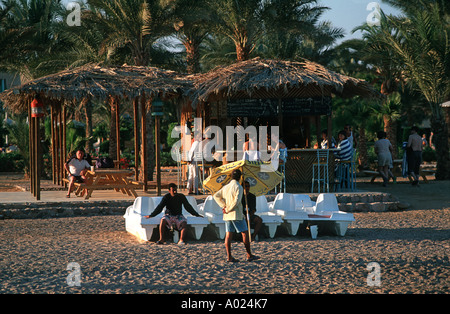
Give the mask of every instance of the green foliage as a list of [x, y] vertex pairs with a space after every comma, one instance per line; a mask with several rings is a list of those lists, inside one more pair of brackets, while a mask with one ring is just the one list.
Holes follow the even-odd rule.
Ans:
[[423, 161], [428, 162], [436, 161], [437, 160], [436, 151], [431, 148], [431, 147], [428, 146], [423, 149], [422, 156]]
[[24, 158], [20, 152], [14, 152], [10, 153], [0, 153], [0, 172], [22, 172], [25, 167], [25, 162]]

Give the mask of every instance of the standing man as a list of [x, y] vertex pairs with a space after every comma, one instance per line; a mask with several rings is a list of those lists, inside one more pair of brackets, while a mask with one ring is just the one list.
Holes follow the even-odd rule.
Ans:
[[247, 204], [246, 202], [248, 202], [248, 206], [250, 222], [250, 229], [254, 229], [254, 233], [251, 235], [252, 241], [254, 241], [256, 237], [256, 235], [258, 235], [263, 223], [261, 218], [255, 214], [256, 210], [256, 196], [252, 193], [250, 191], [250, 184], [248, 181], [244, 181], [244, 195], [242, 198], [242, 202], [244, 218], [247, 220], [247, 214], [246, 210]]
[[417, 186], [419, 183], [419, 179], [420, 167], [422, 160], [422, 151], [423, 147], [422, 142], [422, 137], [418, 133], [419, 129], [415, 125], [411, 129], [411, 134], [408, 139], [407, 149], [408, 169], [410, 174], [414, 180], [412, 183], [413, 186]]
[[194, 216], [199, 217], [203, 217], [202, 215], [198, 214], [188, 201], [185, 195], [177, 192], [177, 186], [173, 183], [169, 183], [169, 192], [164, 196], [159, 204], [150, 215], [144, 217], [148, 219], [157, 215], [166, 207], [165, 215], [162, 217], [159, 228], [160, 232], [160, 238], [155, 244], [165, 244], [165, 239], [164, 234], [167, 229], [175, 229], [180, 231], [180, 238], [178, 244], [181, 245], [187, 244], [184, 240], [187, 223], [186, 217], [182, 215], [182, 206], [184, 205], [186, 210]]
[[243, 188], [239, 183], [242, 171], [235, 169], [232, 174], [232, 179], [229, 183], [212, 196], [218, 205], [222, 207], [223, 214], [223, 219], [225, 222], [226, 231], [225, 244], [227, 255], [227, 262], [238, 262], [238, 260], [231, 256], [231, 244], [233, 232], [241, 232], [247, 255], [247, 261], [253, 261], [260, 258], [251, 253], [250, 244], [250, 238], [248, 232], [247, 224], [244, 218], [242, 204]]

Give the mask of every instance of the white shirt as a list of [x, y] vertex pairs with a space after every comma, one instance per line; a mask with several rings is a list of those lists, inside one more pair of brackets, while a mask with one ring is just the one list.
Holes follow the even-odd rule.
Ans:
[[80, 176], [81, 171], [87, 168], [88, 169], [90, 168], [90, 164], [84, 159], [80, 161], [78, 158], [74, 158], [68, 162], [69, 170], [71, 175], [76, 176]]

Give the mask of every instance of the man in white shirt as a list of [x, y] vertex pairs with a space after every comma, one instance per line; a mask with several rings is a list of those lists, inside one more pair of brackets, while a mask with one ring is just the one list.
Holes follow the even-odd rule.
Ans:
[[250, 244], [250, 240], [248, 232], [247, 224], [244, 218], [242, 202], [243, 192], [244, 194], [243, 188], [239, 183], [241, 172], [240, 170], [234, 170], [232, 174], [232, 180], [220, 190], [213, 195], [213, 197], [217, 204], [222, 207], [223, 214], [223, 219], [225, 222], [226, 231], [225, 244], [227, 255], [227, 262], [239, 262], [231, 254], [231, 245], [233, 232], [240, 232], [243, 238], [244, 245], [247, 253], [247, 261], [253, 261], [260, 258], [251, 253]]
[[76, 152], [76, 158], [73, 158], [66, 162], [64, 166], [69, 175], [68, 179], [69, 179], [68, 193], [65, 197], [70, 198], [70, 194], [73, 188], [74, 182], [83, 183], [86, 177], [84, 176], [88, 168], [90, 170], [90, 164], [84, 159], [84, 153], [81, 149]]
[[198, 189], [199, 172], [198, 167], [198, 163], [199, 161], [197, 157], [202, 153], [202, 144], [201, 133], [195, 134], [195, 139], [188, 153], [188, 174], [187, 189], [189, 190], [189, 194], [199, 194]]

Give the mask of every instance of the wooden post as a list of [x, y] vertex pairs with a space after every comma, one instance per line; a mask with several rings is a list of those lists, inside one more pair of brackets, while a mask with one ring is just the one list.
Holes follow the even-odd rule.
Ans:
[[51, 142], [52, 148], [52, 180], [53, 184], [56, 184], [57, 180], [56, 179], [56, 168], [57, 170], [56, 163], [56, 144], [55, 140], [56, 136], [55, 131], [55, 106], [53, 103], [51, 106], [51, 134], [52, 144]]
[[62, 178], [63, 180], [64, 166], [64, 161], [66, 157], [67, 156], [63, 156], [63, 129], [62, 120], [63, 122], [62, 115], [62, 106], [59, 106], [58, 111], [58, 148], [59, 146], [58, 153], [58, 178], [57, 176], [58, 181], [58, 185], [62, 185], [64, 184]]
[[34, 137], [35, 142], [34, 147], [35, 179], [35, 196], [37, 200], [40, 200], [40, 167], [41, 169], [40, 162], [41, 157], [40, 142], [40, 118], [36, 117], [35, 120], [34, 124], [35, 128]]
[[155, 138], [156, 148], [156, 165], [157, 185], [157, 196], [161, 196], [161, 179], [160, 158], [160, 117], [156, 115], [155, 120], [155, 132], [156, 140]]
[[34, 195], [34, 163], [33, 165], [34, 160], [33, 156], [34, 144], [33, 137], [34, 139], [34, 121], [31, 116], [31, 106], [32, 105], [28, 106], [28, 114], [29, 134], [29, 165], [30, 193]]
[[120, 161], [120, 122], [119, 103], [119, 99], [116, 98], [115, 101], [116, 113], [115, 111], [116, 119], [116, 160], [119, 161]]
[[146, 127], [146, 101], [145, 97], [141, 97], [141, 150], [142, 156], [143, 161], [141, 165], [142, 167], [143, 189], [143, 191], [147, 191], [148, 189], [147, 183], [148, 179], [147, 164], [148, 166], [147, 153], [147, 148]]
[[134, 138], [135, 168], [135, 181], [139, 181], [139, 170], [138, 172], [139, 166], [138, 168], [139, 162], [139, 133], [138, 129], [139, 113], [139, 99], [137, 96], [133, 101], [134, 124]]
[[328, 115], [328, 119], [327, 128], [328, 128], [327, 132], [328, 140], [327, 138], [328, 144], [328, 149], [332, 148], [332, 140], [331, 142], [332, 134], [332, 117], [331, 112], [329, 116]]
[[[64, 168], [64, 165], [66, 161], [67, 156], [66, 135], [66, 108], [61, 102], [62, 118], [62, 126], [61, 124], [62, 130], [62, 148], [61, 152], [62, 156], [61, 161], [61, 179], [66, 178], [67, 174]], [[61, 185], [65, 185], [65, 182], [61, 180]]]

